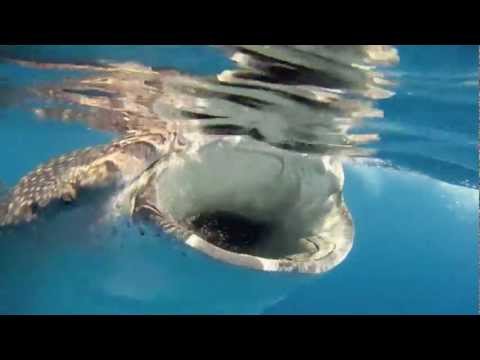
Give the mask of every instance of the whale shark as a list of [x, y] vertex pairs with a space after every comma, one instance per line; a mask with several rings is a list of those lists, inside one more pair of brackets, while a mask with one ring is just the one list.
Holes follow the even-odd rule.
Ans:
[[[347, 131], [365, 118], [383, 116], [373, 105], [374, 101], [392, 96], [392, 92], [384, 89], [390, 84], [374, 66], [398, 62], [396, 50], [389, 46], [245, 46], [221, 47], [239, 67], [211, 77], [199, 77], [168, 69], [154, 69], [132, 63], [79, 65], [10, 60], [20, 66], [93, 72], [93, 75], [28, 89], [38, 98], [54, 100], [55, 106], [33, 109], [36, 117], [78, 122], [119, 135], [111, 143], [77, 151], [54, 158], [25, 175], [0, 201], [0, 236], [4, 240], [21, 232], [23, 238], [42, 238], [45, 252], [52, 254], [66, 248], [72, 263], [87, 264], [98, 261], [103, 272], [92, 291], [138, 305], [142, 312], [193, 313], [255, 313], [317, 275], [329, 272], [346, 259], [354, 244], [354, 224], [343, 197], [344, 175], [341, 161], [347, 157], [364, 156], [369, 152], [357, 145], [376, 140], [375, 134], [353, 135]], [[64, 303], [46, 312], [83, 312]], [[89, 304], [84, 311], [115, 312], [98, 304]], [[110, 255], [98, 251], [98, 246], [110, 248]], [[69, 280], [60, 278], [58, 284]]]

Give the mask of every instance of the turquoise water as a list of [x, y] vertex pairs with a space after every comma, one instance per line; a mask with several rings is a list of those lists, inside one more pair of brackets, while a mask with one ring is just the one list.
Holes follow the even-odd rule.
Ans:
[[[366, 122], [354, 132], [379, 133], [381, 141], [370, 146], [378, 150], [374, 160], [346, 161], [344, 195], [355, 224], [355, 242], [352, 251], [340, 265], [327, 273], [307, 279], [293, 275], [262, 274], [217, 263], [193, 253], [177, 254], [168, 240], [160, 241], [141, 236], [135, 229], [126, 230], [119, 235], [92, 234], [91, 239], [76, 238], [75, 217], [66, 217], [66, 224], [51, 228], [48, 238], [29, 229], [13, 234], [0, 234], [0, 313], [237, 313], [296, 314], [472, 314], [478, 312], [478, 163], [477, 151], [478, 85], [478, 48], [473, 46], [399, 46], [400, 65], [387, 70], [396, 83], [394, 97], [377, 102], [384, 113], [384, 118]], [[32, 111], [40, 102], [24, 93], [26, 87], [82, 75], [69, 71], [32, 69], [0, 62], [0, 166], [0, 179], [7, 188], [13, 186], [22, 176], [40, 163], [69, 151], [111, 141], [113, 134], [88, 128], [80, 123], [64, 123], [53, 120], [37, 120]], [[0, 56], [47, 62], [86, 63], [104, 61], [124, 62], [133, 61], [157, 68], [175, 68], [190, 74], [213, 75], [234, 65], [221, 51], [206, 47], [182, 46], [153, 47], [121, 46], [36, 47], [1, 47]], [[99, 289], [109, 288], [108, 294]]]
[[396, 96], [380, 104], [387, 117], [375, 125], [381, 128], [382, 139], [380, 156], [401, 168], [397, 170], [372, 167], [347, 167], [345, 194], [357, 226], [357, 243], [345, 264], [312, 285], [302, 289], [268, 310], [270, 314], [286, 313], [395, 314], [478, 314], [478, 200], [477, 133], [478, 65], [477, 46], [400, 46], [401, 62], [397, 71], [403, 73]]

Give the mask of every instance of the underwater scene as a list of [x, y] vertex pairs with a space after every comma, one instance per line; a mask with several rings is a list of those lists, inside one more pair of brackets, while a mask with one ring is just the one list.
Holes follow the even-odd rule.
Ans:
[[479, 309], [478, 266], [478, 81], [479, 49], [474, 45], [230, 45], [226, 46], [156, 45], [1, 45], [0, 56], [0, 314], [221, 314], [418, 315], [477, 314]]

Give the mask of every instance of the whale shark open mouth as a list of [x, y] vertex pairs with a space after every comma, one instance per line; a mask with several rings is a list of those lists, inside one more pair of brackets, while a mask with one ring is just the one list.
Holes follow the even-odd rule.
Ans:
[[351, 218], [344, 204], [342, 195], [343, 181], [343, 171], [339, 161], [330, 156], [308, 156], [271, 147], [263, 143], [239, 137], [232, 137], [209, 143], [188, 156], [173, 157], [155, 179], [156, 195], [155, 204], [161, 213], [174, 220], [177, 237], [188, 245], [220, 261], [265, 271], [296, 271], [306, 273], [319, 273], [327, 271], [341, 262], [351, 249], [353, 238], [353, 228]]
[[254, 249], [256, 245], [267, 239], [274, 227], [273, 223], [257, 221], [233, 212], [221, 211], [214, 211], [210, 213], [206, 212], [193, 217], [190, 221], [192, 228], [210, 243], [226, 250], [255, 255]]

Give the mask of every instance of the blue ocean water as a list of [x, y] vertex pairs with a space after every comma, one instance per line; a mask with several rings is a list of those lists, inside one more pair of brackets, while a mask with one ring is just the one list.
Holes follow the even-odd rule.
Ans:
[[[355, 240], [353, 249], [345, 261], [329, 272], [307, 280], [235, 269], [191, 255], [174, 258], [167, 246], [136, 241], [125, 244], [125, 238], [138, 238], [137, 231], [123, 238], [122, 248], [103, 247], [100, 252], [89, 247], [57, 245], [53, 239], [74, 237], [74, 233], [58, 233], [45, 243], [28, 240], [28, 232], [13, 240], [5, 235], [1, 240], [0, 313], [190, 313], [341, 314], [473, 314], [478, 312], [478, 127], [478, 48], [474, 46], [399, 46], [400, 64], [389, 71], [396, 84], [394, 97], [379, 102], [378, 107], [384, 111], [384, 118], [365, 123], [357, 132], [377, 132], [382, 140], [376, 144], [378, 162], [346, 162], [345, 167], [345, 198], [355, 223]], [[76, 124], [47, 120], [39, 121], [30, 110], [37, 105], [22, 93], [24, 87], [75, 74], [54, 70], [31, 69], [0, 62], [0, 180], [8, 187], [13, 186], [22, 176], [40, 163], [69, 151], [110, 141], [113, 135]], [[80, 64], [100, 60], [120, 62], [133, 61], [158, 68], [173, 67], [185, 72], [201, 75], [212, 75], [233, 65], [221, 52], [211, 48], [194, 46], [143, 47], [133, 46], [67, 46], [63, 47], [45, 47], [1, 48], [0, 55], [7, 57], [14, 55], [25, 60], [68, 62]], [[157, 287], [167, 287], [173, 296], [171, 302], [154, 301]], [[107, 282], [114, 296], [106, 297], [97, 291], [96, 278]], [[191, 308], [175, 308], [176, 296], [191, 298]], [[163, 270], [167, 261], [174, 265], [173, 271]]]
[[386, 118], [368, 126], [378, 128], [382, 138], [380, 156], [403, 168], [396, 170], [383, 168], [346, 166], [345, 196], [356, 225], [356, 243], [347, 262], [312, 285], [302, 289], [265, 312], [271, 314], [287, 313], [360, 314], [478, 314], [478, 155], [477, 151], [478, 131], [478, 48], [474, 46], [399, 46], [401, 61], [397, 70], [399, 85], [396, 96], [380, 103]]

